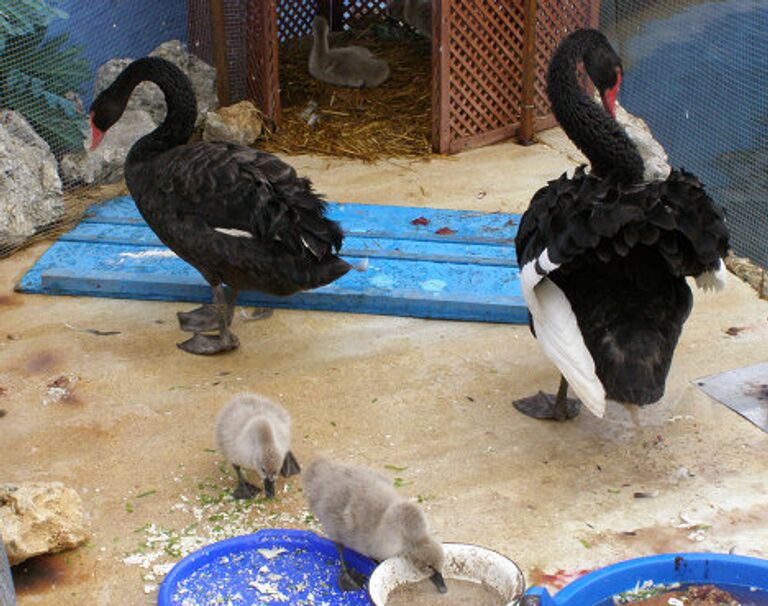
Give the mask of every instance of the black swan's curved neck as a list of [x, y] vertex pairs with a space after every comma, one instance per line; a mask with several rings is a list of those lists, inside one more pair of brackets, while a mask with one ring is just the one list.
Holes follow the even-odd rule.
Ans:
[[636, 147], [624, 130], [603, 107], [593, 101], [579, 84], [577, 77], [577, 64], [584, 61], [588, 54], [603, 45], [610, 45], [603, 34], [595, 30], [579, 30], [564, 40], [558, 48], [550, 64], [547, 76], [547, 92], [556, 118], [568, 136], [590, 161], [593, 174], [601, 177], [614, 176], [623, 182], [639, 182], [643, 180], [644, 163]]
[[109, 94], [121, 107], [121, 114], [134, 89], [143, 81], [149, 81], [157, 84], [164, 94], [167, 108], [165, 119], [155, 130], [138, 140], [131, 149], [128, 160], [145, 160], [176, 146], [187, 143], [194, 129], [197, 113], [195, 95], [188, 78], [177, 66], [165, 60], [152, 57], [146, 57], [135, 61], [128, 66], [109, 87]]

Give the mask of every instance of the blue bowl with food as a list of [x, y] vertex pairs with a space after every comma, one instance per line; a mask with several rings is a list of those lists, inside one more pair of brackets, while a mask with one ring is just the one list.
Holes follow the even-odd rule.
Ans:
[[[639, 606], [652, 606], [674, 604], [733, 605], [712, 587], [729, 594], [739, 606], [768, 606], [768, 560], [735, 555], [704, 553], [679, 553], [653, 556], [624, 561], [590, 573], [567, 586], [552, 597], [545, 588], [534, 587], [527, 592], [525, 602], [526, 606], [611, 606], [623, 604], [633, 604]], [[691, 596], [698, 593], [695, 602]]]

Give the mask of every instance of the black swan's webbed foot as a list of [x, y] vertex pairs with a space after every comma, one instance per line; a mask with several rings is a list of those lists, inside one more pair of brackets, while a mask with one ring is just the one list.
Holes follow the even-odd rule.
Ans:
[[[221, 285], [213, 286], [214, 302], [211, 306], [215, 311], [219, 336], [210, 336], [197, 333], [190, 339], [178, 344], [179, 348], [189, 353], [200, 355], [213, 355], [233, 350], [239, 347], [239, 339], [229, 330], [234, 308], [234, 302], [237, 296], [235, 291], [226, 291]], [[189, 313], [196, 314], [207, 307], [203, 307]]]
[[248, 321], [254, 321], [266, 319], [270, 318], [273, 314], [275, 310], [269, 308], [258, 307], [260, 308], [253, 308], [249, 314], [243, 310], [241, 310], [240, 314], [243, 320]]
[[568, 384], [562, 376], [560, 386], [556, 396], [546, 394], [540, 391], [538, 394], [514, 401], [513, 404], [517, 410], [526, 415], [538, 419], [550, 419], [560, 421], [564, 421], [574, 418], [579, 414], [581, 405], [579, 400], [567, 397], [567, 392]]
[[217, 331], [219, 324], [219, 315], [215, 304], [206, 304], [188, 312], [177, 312], [180, 327], [182, 331], [199, 333], [204, 332]]
[[239, 484], [233, 492], [232, 494], [233, 498], [238, 500], [247, 499], [251, 499], [257, 496], [260, 491], [258, 487], [246, 481]]
[[288, 477], [299, 474], [301, 472], [301, 468], [297, 460], [291, 451], [288, 451], [285, 456], [282, 467], [280, 472], [283, 477]]
[[231, 332], [227, 331], [224, 336], [212, 336], [200, 334], [196, 334], [191, 338], [183, 342], [176, 344], [179, 348], [186, 352], [198, 355], [214, 355], [234, 350], [239, 347], [239, 339]]
[[368, 577], [348, 566], [343, 555], [343, 545], [340, 543], [335, 543], [341, 564], [341, 571], [338, 578], [338, 582], [339, 588], [343, 591], [358, 591], [364, 588]]
[[239, 466], [232, 464], [237, 474], [238, 480], [238, 485], [233, 492], [233, 498], [238, 499], [252, 499], [261, 491], [258, 487], [248, 482], [243, 475]]

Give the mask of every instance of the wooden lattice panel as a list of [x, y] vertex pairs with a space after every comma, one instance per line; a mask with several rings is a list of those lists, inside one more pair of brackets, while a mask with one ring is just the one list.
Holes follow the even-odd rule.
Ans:
[[[517, 132], [523, 113], [523, 75], [526, 23], [525, 0], [433, 0], [433, 145], [438, 152], [450, 153], [508, 138]], [[387, 0], [189, 0], [190, 48], [207, 61], [213, 59], [216, 36], [212, 37], [211, 1], [223, 3], [227, 71], [230, 102], [246, 97], [252, 99], [270, 120], [278, 122], [280, 113], [278, 58], [278, 41], [297, 39], [311, 33], [312, 18], [317, 14], [326, 15], [334, 29], [352, 25], [359, 19], [387, 12]], [[546, 69], [553, 53], [562, 38], [576, 28], [596, 26], [600, 0], [540, 0], [535, 23], [534, 129], [538, 130], [554, 125], [545, 91]]]
[[519, 118], [521, 108], [522, 42], [523, 16], [518, 0], [501, 0], [497, 2], [478, 2], [474, 0], [453, 0], [450, 4], [448, 38], [450, 73], [449, 91], [450, 105], [449, 132], [451, 152], [486, 141], [511, 135]]
[[312, 33], [312, 22], [314, 18], [320, 11], [320, 5], [319, 0], [279, 0], [277, 3], [277, 22], [278, 40], [282, 42], [302, 37]]
[[[433, 145], [440, 153], [451, 153], [505, 139], [516, 133], [523, 115], [523, 67], [526, 62], [524, 40], [527, 25], [523, 0], [433, 0], [435, 21], [433, 28], [434, 121]], [[599, 0], [574, 0], [568, 1], [539, 1], [537, 14], [534, 91], [535, 128], [539, 130], [554, 124], [545, 93], [545, 78], [549, 61], [561, 38], [578, 27], [588, 27], [596, 22]]]
[[540, 2], [537, 11], [535, 101], [536, 131], [553, 126], [556, 122], [551, 113], [551, 109], [546, 93], [546, 75], [549, 63], [557, 47], [562, 39], [576, 29], [581, 28], [597, 27], [599, 15], [599, 0], [576, 0], [569, 2]]
[[343, 21], [346, 25], [352, 23], [356, 20], [372, 14], [385, 14], [387, 6], [386, 0], [341, 0], [341, 2], [336, 3], [341, 5], [341, 13]]

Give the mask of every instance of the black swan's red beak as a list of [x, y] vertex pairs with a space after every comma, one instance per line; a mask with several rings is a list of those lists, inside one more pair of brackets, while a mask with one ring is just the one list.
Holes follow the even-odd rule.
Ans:
[[93, 121], [93, 112], [90, 115], [90, 122], [92, 133], [92, 140], [90, 148], [90, 152], [91, 151], [95, 150], [101, 142], [103, 138], [105, 133], [96, 127]]
[[601, 92], [601, 97], [603, 105], [607, 112], [615, 119], [615, 108], [616, 100], [620, 87], [622, 79], [622, 72], [618, 67], [616, 71], [617, 77], [616, 84], [611, 88]]

